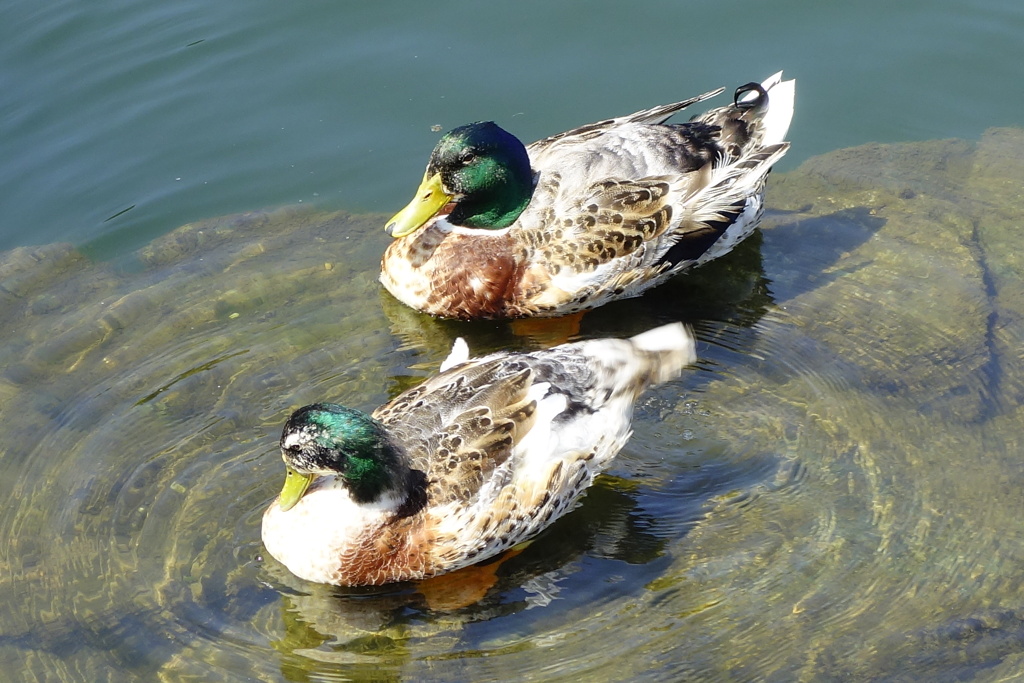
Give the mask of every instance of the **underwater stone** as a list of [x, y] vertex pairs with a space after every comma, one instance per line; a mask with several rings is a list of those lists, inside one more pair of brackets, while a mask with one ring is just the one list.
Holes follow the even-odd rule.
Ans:
[[[766, 244], [777, 244], [783, 268], [788, 258], [800, 263], [802, 250], [814, 249], [816, 243], [836, 239], [831, 233], [850, 235], [849, 217], [857, 217], [867, 238], [835, 256], [808, 291], [798, 293], [798, 303], [808, 311], [797, 322], [807, 336], [820, 340], [863, 371], [863, 380], [875, 389], [918, 400], [921, 411], [952, 419], [972, 421], [986, 418], [992, 395], [998, 392], [994, 377], [1008, 346], [992, 344], [997, 318], [990, 290], [987, 251], [976, 230], [992, 209], [970, 198], [980, 196], [969, 180], [988, 146], [953, 140], [893, 145], [871, 144], [821, 155], [769, 183], [768, 205], [787, 212], [766, 220]], [[1002, 179], [1004, 172], [1020, 186], [1020, 169], [986, 162]], [[1013, 196], [991, 201], [1002, 206], [996, 213], [1013, 212]], [[814, 223], [817, 234], [810, 234], [803, 226]]]

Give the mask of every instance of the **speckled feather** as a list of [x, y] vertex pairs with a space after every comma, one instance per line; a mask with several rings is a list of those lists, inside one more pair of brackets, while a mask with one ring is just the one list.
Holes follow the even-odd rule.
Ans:
[[536, 183], [530, 204], [511, 227], [499, 230], [473, 229], [450, 225], [442, 216], [389, 246], [383, 258], [381, 280], [390, 292], [406, 304], [435, 315], [465, 319], [556, 316], [596, 307], [614, 299], [635, 296], [677, 273], [723, 255], [753, 231], [762, 214], [764, 181], [773, 164], [787, 151], [789, 143], [783, 141], [792, 112], [793, 81], [781, 82], [781, 72], [763, 83], [769, 99], [767, 111], [730, 106], [714, 109], [685, 124], [663, 124], [674, 113], [720, 93], [721, 89], [691, 99], [580, 127], [527, 145]]
[[629, 437], [633, 404], [646, 386], [675, 377], [694, 357], [693, 340], [682, 326], [674, 323], [627, 340], [592, 340], [529, 353], [500, 353], [461, 362], [399, 396], [372, 413], [403, 451], [414, 474], [412, 487], [371, 505], [356, 505], [336, 477], [320, 477], [292, 510], [282, 511], [275, 501], [264, 516], [263, 537], [267, 549], [299, 576], [315, 581], [343, 585], [366, 585], [429, 577], [480, 561], [527, 540], [569, 510]]

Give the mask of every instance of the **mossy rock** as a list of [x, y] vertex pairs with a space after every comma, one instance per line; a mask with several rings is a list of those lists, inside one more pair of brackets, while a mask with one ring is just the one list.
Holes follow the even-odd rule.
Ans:
[[[1024, 302], [1019, 251], [1012, 249], [1021, 217], [1024, 136], [1020, 130], [990, 130], [978, 144], [955, 140], [892, 145], [872, 144], [815, 157], [791, 173], [771, 178], [768, 204], [780, 212], [766, 222], [766, 246], [778, 249], [779, 271], [814, 281], [790, 303], [805, 312], [792, 322], [801, 328], [802, 335], [825, 343], [840, 361], [851, 363], [863, 372], [863, 381], [875, 390], [916, 397], [921, 410], [946, 418], [974, 421], [991, 416], [993, 396], [1000, 392], [999, 384], [1020, 385], [1020, 362], [1011, 349], [1020, 332], [1020, 311]], [[864, 236], [817, 274], [806, 268], [805, 253], [853, 234]]]

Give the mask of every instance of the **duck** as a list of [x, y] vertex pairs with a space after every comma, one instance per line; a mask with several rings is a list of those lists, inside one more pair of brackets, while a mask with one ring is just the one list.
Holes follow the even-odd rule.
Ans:
[[483, 562], [507, 550], [516, 549], [573, 508], [600, 471], [604, 471], [629, 438], [634, 404], [647, 387], [676, 378], [696, 357], [693, 335], [682, 323], [671, 323], [625, 339], [609, 338], [580, 341], [536, 351], [499, 352], [470, 359], [467, 344], [459, 338], [437, 374], [368, 414], [336, 403], [316, 403], [297, 409], [286, 421], [279, 444], [286, 471], [284, 486], [262, 516], [262, 539], [267, 552], [298, 577], [312, 582], [346, 586], [372, 586], [425, 579]]
[[761, 83], [751, 82], [736, 89], [731, 105], [714, 108], [683, 123], [665, 123], [674, 114], [723, 92], [723, 87], [686, 100], [587, 125], [524, 146], [516, 137], [489, 120], [460, 126], [442, 136], [430, 156], [423, 178], [411, 202], [386, 223], [385, 231], [394, 238], [382, 256], [380, 280], [386, 290], [405, 305], [438, 317], [464, 320], [556, 317], [579, 313], [614, 300], [636, 296], [678, 274], [726, 254], [753, 232], [763, 213], [766, 175], [789, 148], [786, 137], [794, 110], [795, 80], [782, 80], [781, 70]]

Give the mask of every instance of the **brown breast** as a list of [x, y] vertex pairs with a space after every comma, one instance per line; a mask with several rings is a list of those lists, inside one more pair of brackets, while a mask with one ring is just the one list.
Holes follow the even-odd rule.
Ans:
[[380, 585], [393, 582], [419, 579], [432, 576], [445, 570], [445, 566], [434, 556], [436, 540], [432, 531], [425, 526], [423, 515], [415, 515], [384, 526], [363, 535], [358, 543], [353, 544], [341, 559], [334, 583], [344, 585]]
[[509, 233], [463, 235], [456, 233], [444, 233], [432, 226], [390, 244], [382, 263], [382, 283], [398, 298], [414, 308], [439, 316], [468, 319], [517, 317], [525, 314], [521, 285], [524, 269], [519, 257], [519, 250]]

